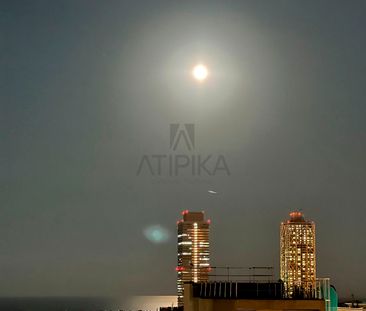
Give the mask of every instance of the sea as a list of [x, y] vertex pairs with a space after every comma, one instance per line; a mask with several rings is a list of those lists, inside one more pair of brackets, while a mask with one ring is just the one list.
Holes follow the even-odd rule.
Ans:
[[176, 304], [176, 296], [134, 296], [123, 300], [119, 299], [99, 297], [98, 298], [82, 297], [24, 297], [0, 298], [0, 311], [122, 311], [129, 311], [146, 310], [155, 311], [162, 307], [172, 306]]

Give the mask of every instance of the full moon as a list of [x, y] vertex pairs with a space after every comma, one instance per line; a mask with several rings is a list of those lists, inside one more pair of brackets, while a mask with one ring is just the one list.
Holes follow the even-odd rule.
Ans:
[[192, 71], [192, 74], [193, 78], [200, 82], [202, 82], [206, 80], [208, 76], [208, 70], [206, 66], [201, 64], [195, 65]]

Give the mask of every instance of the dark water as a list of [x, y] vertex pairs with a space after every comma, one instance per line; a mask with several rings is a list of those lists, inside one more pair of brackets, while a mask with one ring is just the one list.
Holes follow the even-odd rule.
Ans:
[[91, 298], [67, 297], [63, 298], [57, 297], [54, 298], [48, 297], [46, 298], [0, 298], [0, 311], [92, 311], [111, 310], [115, 311], [119, 309], [116, 303], [112, 299], [104, 298]]

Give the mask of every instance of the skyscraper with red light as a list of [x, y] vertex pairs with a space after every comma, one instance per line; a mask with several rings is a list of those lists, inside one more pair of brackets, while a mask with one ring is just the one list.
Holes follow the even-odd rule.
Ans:
[[210, 269], [209, 256], [210, 258], [209, 247], [209, 230], [210, 220], [204, 220], [204, 212], [190, 212], [186, 210], [182, 212], [183, 219], [177, 222], [178, 244], [178, 263], [176, 268], [177, 276], [178, 306], [183, 306], [184, 290], [184, 283], [192, 281], [195, 282], [203, 282], [208, 281], [208, 274]]
[[316, 277], [316, 256], [315, 233], [315, 223], [311, 221], [306, 221], [302, 213], [297, 211], [290, 213], [290, 219], [281, 223], [280, 228], [280, 278], [284, 283], [288, 296], [291, 297], [297, 294], [305, 295], [311, 295], [315, 285]]

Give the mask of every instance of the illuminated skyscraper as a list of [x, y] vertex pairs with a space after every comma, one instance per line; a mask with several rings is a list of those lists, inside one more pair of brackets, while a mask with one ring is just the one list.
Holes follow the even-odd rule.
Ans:
[[290, 213], [290, 219], [281, 223], [280, 228], [280, 277], [282, 281], [284, 281], [287, 293], [290, 297], [299, 294], [307, 296], [311, 295], [314, 288], [316, 277], [316, 256], [315, 233], [315, 223], [311, 221], [306, 221], [302, 213], [297, 211]]
[[183, 306], [184, 282], [203, 282], [208, 281], [208, 273], [210, 269], [209, 258], [209, 228], [210, 220], [204, 221], [204, 212], [190, 212], [186, 210], [182, 212], [183, 219], [177, 222], [178, 244], [178, 263], [176, 268], [177, 274], [178, 306]]

